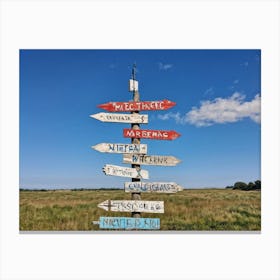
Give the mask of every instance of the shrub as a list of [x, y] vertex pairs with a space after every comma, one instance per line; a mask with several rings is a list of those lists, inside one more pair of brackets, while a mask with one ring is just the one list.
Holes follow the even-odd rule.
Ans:
[[234, 191], [235, 189], [239, 190], [243, 190], [247, 189], [247, 184], [243, 182], [236, 182], [233, 187]]

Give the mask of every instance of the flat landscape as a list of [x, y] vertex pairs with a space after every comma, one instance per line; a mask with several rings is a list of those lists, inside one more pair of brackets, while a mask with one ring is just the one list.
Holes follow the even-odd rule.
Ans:
[[[170, 230], [175, 231], [261, 231], [261, 191], [244, 191], [228, 189], [193, 189], [191, 190], [186, 190], [173, 194], [160, 194], [154, 193], [146, 194], [142, 194], [142, 200], [160, 200], [164, 201], [164, 214], [143, 213], [141, 217], [160, 218], [161, 230], [166, 231]], [[108, 212], [97, 207], [98, 204], [106, 200], [131, 200], [131, 193], [126, 193], [122, 190], [50, 190], [46, 191], [20, 191], [20, 231], [100, 231], [99, 225], [93, 225], [92, 221], [98, 221], [100, 216], [121, 217], [130, 217], [130, 213], [122, 212]]]

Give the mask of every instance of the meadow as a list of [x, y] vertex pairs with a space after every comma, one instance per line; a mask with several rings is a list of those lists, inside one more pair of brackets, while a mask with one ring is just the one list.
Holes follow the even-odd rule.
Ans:
[[[142, 213], [142, 217], [160, 218], [161, 230], [166, 231], [170, 230], [175, 231], [261, 231], [261, 191], [244, 191], [228, 189], [194, 189], [192, 190], [186, 190], [173, 194], [166, 194], [146, 193], [141, 195], [142, 200], [163, 200], [165, 205], [165, 214]], [[107, 199], [116, 200], [131, 200], [131, 194], [120, 190], [49, 190], [47, 191], [20, 191], [19, 197], [20, 207], [20, 214], [19, 229], [22, 231], [100, 231], [99, 225], [93, 225], [92, 221], [97, 221], [100, 216], [121, 217], [130, 217], [130, 213], [120, 212], [108, 212], [97, 207], [98, 204]]]

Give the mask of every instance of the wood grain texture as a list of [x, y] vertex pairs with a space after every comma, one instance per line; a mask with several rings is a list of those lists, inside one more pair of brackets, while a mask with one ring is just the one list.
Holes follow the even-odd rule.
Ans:
[[103, 122], [125, 123], [136, 123], [147, 124], [148, 122], [148, 115], [132, 114], [123, 114], [105, 113], [98, 113], [96, 114], [90, 115], [90, 117], [94, 118]]
[[131, 168], [123, 167], [115, 165], [106, 164], [103, 168], [103, 172], [107, 175], [124, 177], [137, 178], [141, 179], [141, 178], [145, 179], [149, 179], [149, 174], [147, 170], [143, 170], [140, 168]]
[[166, 110], [176, 105], [176, 103], [169, 100], [153, 101], [143, 101], [135, 100], [135, 98], [133, 102], [110, 102], [103, 104], [98, 105], [99, 108], [112, 112], [124, 112], [141, 111], [162, 110]]
[[160, 228], [160, 219], [158, 218], [138, 218], [118, 217], [100, 217], [99, 220], [99, 225], [100, 229], [122, 229], [129, 230], [133, 229], [148, 230], [159, 230]]
[[120, 212], [138, 212], [157, 213], [164, 213], [164, 202], [162, 201], [153, 201], [133, 200], [107, 200], [100, 203], [99, 202], [98, 207], [102, 209], [107, 211]]
[[100, 152], [111, 153], [125, 153], [142, 154], [146, 154], [147, 152], [147, 144], [140, 144], [134, 143], [130, 144], [114, 143], [101, 143], [96, 145], [91, 147], [91, 148], [96, 150]]
[[181, 162], [180, 160], [173, 156], [169, 156], [149, 155], [144, 155], [128, 154], [124, 154], [123, 157], [123, 163], [132, 164], [150, 165], [165, 166], [174, 166]]
[[173, 140], [181, 136], [180, 135], [180, 134], [175, 131], [157, 130], [144, 130], [136, 129], [138, 130], [132, 129], [125, 129], [127, 128], [123, 129], [123, 136], [126, 138], [143, 138], [147, 139], [164, 140]]
[[124, 188], [125, 192], [145, 192], [150, 193], [148, 192], [165, 193], [175, 193], [183, 190], [183, 187], [173, 182], [125, 182], [124, 184]]

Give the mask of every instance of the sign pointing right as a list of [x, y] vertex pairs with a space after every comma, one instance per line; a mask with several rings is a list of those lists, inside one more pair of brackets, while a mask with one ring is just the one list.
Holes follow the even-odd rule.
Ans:
[[148, 101], [120, 102], [111, 102], [99, 105], [98, 106], [99, 108], [112, 112], [128, 112], [137, 111], [158, 110], [166, 110], [176, 105], [176, 103], [169, 100], [162, 100], [160, 101]]
[[123, 136], [127, 138], [144, 138], [148, 139], [165, 140], [173, 140], [181, 136], [180, 135], [180, 134], [175, 131], [155, 130], [150, 130], [130, 129], [123, 129]]
[[123, 161], [124, 163], [133, 164], [152, 165], [163, 166], [173, 166], [177, 165], [180, 161], [180, 160], [173, 156], [163, 156], [153, 155], [127, 154], [123, 154]]
[[173, 182], [127, 182], [124, 184], [124, 188], [125, 192], [147, 192], [166, 193], [175, 193], [183, 190], [183, 187]]

